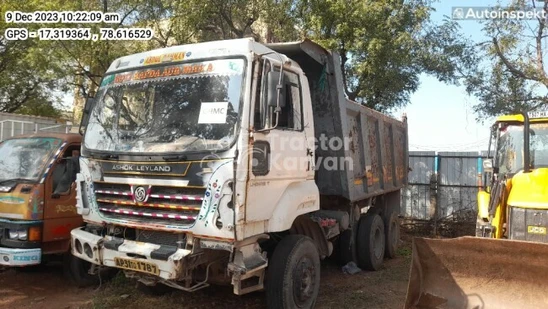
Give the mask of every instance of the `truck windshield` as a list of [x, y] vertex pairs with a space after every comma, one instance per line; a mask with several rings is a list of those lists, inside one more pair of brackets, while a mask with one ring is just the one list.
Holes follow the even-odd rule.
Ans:
[[[505, 173], [512, 174], [517, 172], [523, 168], [523, 125], [509, 125], [504, 127], [500, 131], [500, 136], [497, 148], [497, 164], [500, 173]], [[533, 168], [548, 167], [548, 123], [532, 123], [530, 126], [530, 151], [531, 165]]]
[[16, 139], [7, 140], [0, 144], [0, 181], [17, 180], [17, 181], [24, 180], [37, 181], [43, 174], [44, 169], [51, 157], [61, 144], [61, 140], [56, 138], [20, 138]]
[[91, 112], [84, 140], [84, 144], [87, 149], [121, 153], [126, 152], [156, 153], [198, 151], [223, 149], [230, 145], [235, 137], [243, 83], [243, 75], [245, 63], [243, 59], [225, 59], [211, 61], [176, 64], [171, 64], [108, 75], [103, 80], [96, 97], [97, 101]]

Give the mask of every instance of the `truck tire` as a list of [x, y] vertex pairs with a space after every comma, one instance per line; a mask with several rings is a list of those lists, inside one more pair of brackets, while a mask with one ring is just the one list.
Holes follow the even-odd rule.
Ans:
[[95, 285], [99, 283], [99, 277], [96, 275], [91, 275], [87, 272], [92, 265], [88, 262], [78, 258], [70, 253], [66, 253], [64, 260], [63, 265], [65, 276], [69, 279], [78, 287], [87, 287]]
[[311, 239], [303, 235], [289, 235], [282, 239], [280, 243], [277, 245], [267, 270], [267, 281], [266, 285], [267, 301], [267, 308], [274, 309], [313, 308], [315, 304], [319, 291], [320, 279], [320, 260], [318, 250]]
[[386, 241], [385, 248], [385, 257], [390, 258], [395, 258], [400, 238], [400, 227], [399, 223], [398, 216], [395, 212], [391, 212], [385, 216], [384, 221]]
[[378, 270], [382, 266], [385, 250], [385, 243], [384, 224], [382, 218], [377, 214], [369, 214], [361, 217], [359, 221], [357, 240], [356, 238], [357, 249], [358, 265], [363, 269], [374, 271]]
[[337, 245], [337, 262], [342, 266], [343, 266], [352, 261], [355, 261], [355, 242], [351, 240], [354, 235], [353, 231], [351, 229], [347, 229], [340, 234]]

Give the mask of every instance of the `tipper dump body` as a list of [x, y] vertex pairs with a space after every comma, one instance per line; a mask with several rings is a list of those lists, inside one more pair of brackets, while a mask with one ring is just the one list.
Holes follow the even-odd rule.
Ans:
[[[398, 190], [407, 184], [408, 160], [408, 146], [407, 123], [390, 117], [351, 100], [345, 96], [343, 79], [340, 68], [341, 66], [339, 54], [329, 52], [309, 40], [293, 43], [267, 44], [267, 46], [297, 62], [308, 78], [312, 105], [316, 143], [316, 159], [317, 171], [315, 179], [321, 195], [340, 196], [354, 202], [381, 195], [384, 193]], [[324, 160], [335, 160], [332, 164]]]

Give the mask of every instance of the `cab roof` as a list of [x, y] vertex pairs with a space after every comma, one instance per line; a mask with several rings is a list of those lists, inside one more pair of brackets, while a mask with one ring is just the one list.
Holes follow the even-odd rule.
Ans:
[[145, 68], [153, 64], [164, 63], [177, 62], [185, 60], [198, 60], [214, 57], [225, 57], [244, 56], [251, 55], [252, 53], [265, 55], [265, 57], [280, 60], [280, 56], [284, 62], [290, 60], [284, 54], [272, 55], [274, 50], [256, 41], [252, 38], [235, 39], [211, 41], [167, 47], [124, 56], [117, 59], [112, 62], [106, 73], [109, 74], [115, 72], [140, 68]]
[[[519, 114], [515, 114], [513, 115], [503, 115], [496, 118], [496, 122], [522, 122], [525, 120], [524, 119], [523, 115]], [[535, 114], [535, 113], [531, 114], [530, 112], [529, 116], [529, 120], [531, 123], [548, 122], [548, 113]]]
[[56, 138], [60, 139], [69, 143], [81, 143], [82, 139], [81, 135], [77, 133], [60, 133], [40, 132], [36, 132], [38, 133], [19, 135], [9, 138], [5, 140], [10, 140], [24, 138]]

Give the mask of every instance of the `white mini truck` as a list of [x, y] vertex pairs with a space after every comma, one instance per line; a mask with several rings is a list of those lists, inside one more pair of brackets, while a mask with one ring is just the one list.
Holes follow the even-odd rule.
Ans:
[[89, 271], [93, 274], [101, 267], [117, 267], [149, 289], [168, 286], [186, 291], [195, 291], [211, 284], [232, 284], [237, 295], [266, 289], [268, 308], [313, 308], [316, 301], [320, 283], [320, 259], [333, 255], [343, 265], [351, 261], [368, 270], [379, 270], [385, 257], [394, 257], [399, 238], [400, 189], [406, 185], [408, 168], [407, 123], [391, 118], [346, 99], [339, 56], [310, 41], [263, 45], [249, 38], [177, 46], [126, 56], [114, 61], [106, 73], [95, 96], [86, 102], [81, 130], [84, 136], [77, 182], [77, 208], [87, 225], [72, 231], [72, 254], [93, 264]]

